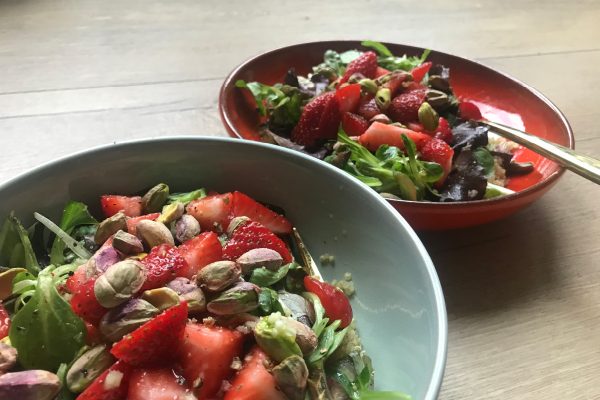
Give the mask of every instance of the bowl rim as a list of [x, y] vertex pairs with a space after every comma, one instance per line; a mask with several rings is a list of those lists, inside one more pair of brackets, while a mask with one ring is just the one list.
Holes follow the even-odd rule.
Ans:
[[[465, 207], [475, 207], [499, 204], [504, 204], [518, 198], [523, 197], [551, 186], [563, 175], [566, 169], [558, 164], [558, 169], [544, 179], [525, 189], [514, 193], [494, 198], [469, 201], [439, 202], [387, 199], [388, 203], [400, 206], [416, 206], [426, 209], [449, 209]], [[283, 46], [260, 53], [245, 60], [231, 71], [222, 83], [219, 93], [218, 105], [221, 121], [230, 135], [248, 141], [235, 129], [230, 117], [230, 113], [225, 101], [227, 88], [234, 84], [233, 78], [249, 64], [260, 58], [293, 48], [306, 46], [330, 44], [334, 46], [341, 43], [346, 44], [352, 44], [362, 48], [361, 40], [349, 40], [331, 40], [306, 42]], [[432, 54], [436, 53], [446, 57], [455, 58], [465, 62], [474, 64], [478, 67], [512, 81], [529, 91], [553, 111], [559, 118], [562, 124], [566, 127], [568, 143], [567, 148], [575, 149], [575, 141], [572, 128], [564, 114], [552, 101], [536, 88], [508, 74], [486, 65], [481, 62], [438, 50], [430, 49]], [[422, 52], [425, 48], [400, 43], [380, 42], [386, 45], [398, 45]]]
[[205, 142], [222, 143], [223, 145], [261, 148], [269, 152], [279, 152], [293, 158], [297, 158], [314, 165], [315, 167], [328, 169], [340, 179], [345, 180], [350, 184], [357, 186], [383, 207], [389, 211], [389, 215], [408, 233], [424, 263], [427, 276], [431, 284], [434, 298], [434, 304], [437, 314], [437, 337], [435, 360], [426, 393], [425, 400], [436, 400], [441, 388], [446, 364], [448, 340], [448, 327], [446, 306], [441, 284], [432, 260], [420, 239], [408, 222], [384, 199], [352, 176], [327, 163], [323, 163], [311, 156], [289, 149], [266, 143], [223, 137], [165, 136], [159, 137], [120, 141], [93, 147], [68, 154], [43, 163], [4, 181], [0, 182], [0, 192], [23, 180], [32, 179], [48, 170], [58, 168], [61, 164], [97, 154], [107, 153], [143, 144], [180, 143], [183, 147], [186, 142]]

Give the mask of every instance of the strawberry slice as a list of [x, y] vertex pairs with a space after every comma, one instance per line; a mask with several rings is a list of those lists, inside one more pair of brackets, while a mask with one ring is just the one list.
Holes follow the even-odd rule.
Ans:
[[428, 72], [432, 65], [432, 62], [425, 62], [420, 65], [412, 69], [410, 72], [412, 74], [414, 82], [420, 83]]
[[121, 361], [118, 361], [105, 371], [88, 386], [83, 393], [77, 396], [77, 400], [127, 400], [127, 390], [132, 367]]
[[365, 96], [361, 98], [361, 99], [357, 113], [358, 114], [367, 120], [369, 120], [375, 116], [382, 113], [376, 102], [375, 98], [372, 96]]
[[449, 144], [452, 141], [453, 137], [452, 131], [448, 121], [444, 118], [443, 117], [439, 117], [438, 127], [437, 128], [434, 137], [435, 137], [444, 141]]
[[418, 120], [418, 112], [419, 108], [425, 100], [426, 94], [425, 90], [414, 90], [414, 91], [403, 93], [393, 98], [393, 99], [386, 113], [396, 122], [406, 123]]
[[342, 117], [342, 127], [345, 133], [350, 136], [359, 136], [367, 130], [369, 126], [369, 122], [361, 116], [350, 112], [345, 112]]
[[326, 140], [336, 138], [340, 119], [339, 103], [335, 92], [326, 92], [313, 99], [304, 107], [298, 123], [295, 127], [291, 135], [291, 140], [301, 145], [311, 148]]
[[249, 222], [236, 228], [231, 237], [223, 248], [223, 258], [230, 260], [235, 260], [248, 251], [257, 248], [268, 248], [278, 252], [282, 257], [285, 263], [289, 263], [293, 260], [291, 254], [284, 242], [277, 236], [267, 228], [258, 222]]
[[182, 374], [196, 392], [197, 397], [201, 399], [213, 398], [221, 387], [223, 380], [227, 379], [233, 371], [231, 365], [234, 358], [241, 355], [243, 340], [243, 334], [237, 331], [215, 326], [211, 327], [200, 324], [190, 324], [185, 327], [184, 339], [181, 344], [179, 362], [182, 368]]
[[391, 72], [390, 71], [382, 67], [378, 66], [377, 67], [375, 74], [375, 78], [378, 78], [387, 74]]
[[192, 400], [196, 399], [191, 390], [185, 382], [183, 378], [177, 375], [177, 373], [170, 368], [162, 368], [158, 369], [138, 369], [133, 371], [130, 378], [128, 391], [127, 400]]
[[232, 217], [246, 216], [252, 220], [260, 223], [276, 234], [289, 234], [292, 230], [292, 225], [288, 219], [264, 206], [245, 194], [237, 191], [233, 193], [233, 198]]
[[200, 224], [203, 231], [213, 230], [214, 232], [219, 227], [224, 230], [229, 222], [229, 221], [232, 204], [231, 205], [232, 193], [226, 193], [222, 194], [216, 194], [192, 201], [187, 206], [185, 211], [197, 219]]
[[141, 262], [146, 268], [147, 277], [140, 291], [142, 292], [146, 290], [158, 288], [163, 286], [180, 275], [180, 271], [184, 271], [189, 268], [186, 261], [182, 256], [178, 249], [167, 244], [162, 244], [153, 248], [147, 256], [143, 258]]
[[231, 387], [224, 396], [224, 400], [252, 400], [256, 399], [267, 400], [285, 400], [288, 398], [276, 387], [276, 382], [272, 374], [268, 371], [266, 367], [270, 362], [266, 354], [258, 347], [254, 347], [246, 357], [245, 362], [243, 367], [231, 382]]
[[346, 295], [338, 288], [326, 282], [320, 281], [310, 276], [304, 276], [304, 283], [306, 290], [316, 295], [321, 302], [325, 310], [325, 314], [331, 321], [340, 320], [340, 328], [345, 328], [352, 322], [353, 312], [349, 301]]
[[350, 112], [355, 112], [359, 104], [361, 95], [361, 88], [360, 84], [356, 83], [357, 84], [351, 84], [337, 89], [336, 93], [337, 99], [339, 103], [339, 109], [341, 113]]
[[98, 301], [94, 293], [94, 287], [96, 278], [91, 278], [76, 287], [70, 302], [73, 312], [85, 321], [97, 326], [102, 316], [108, 311]]
[[129, 218], [127, 220], [127, 227], [128, 233], [129, 233], [135, 236], [136, 234], [136, 228], [138, 223], [143, 220], [156, 220], [160, 215], [160, 213], [153, 213], [149, 214], [143, 215], [137, 217]]
[[377, 61], [377, 55], [372, 51], [367, 51], [348, 64], [348, 65], [344, 74], [340, 81], [340, 84], [347, 82], [353, 74], [357, 73], [361, 74], [367, 78], [374, 78], [376, 74], [378, 66]]
[[434, 138], [425, 144], [420, 150], [421, 155], [420, 158], [426, 161], [435, 162], [441, 165], [444, 171], [443, 176], [436, 183], [436, 185], [441, 185], [445, 180], [452, 168], [452, 162], [454, 151], [446, 142], [440, 139]]
[[8, 313], [4, 306], [3, 306], [1, 302], [0, 303], [0, 339], [5, 337], [8, 336], [8, 333], [10, 329], [10, 325], [11, 321]]
[[83, 264], [77, 268], [71, 276], [67, 279], [65, 283], [65, 287], [68, 292], [72, 294], [76, 292], [81, 285], [86, 282], [90, 279], [87, 275], [86, 268], [86, 264]]
[[185, 261], [185, 266], [178, 270], [178, 276], [191, 279], [205, 266], [211, 263], [222, 259], [222, 246], [217, 235], [213, 232], [204, 232], [199, 235], [185, 242], [178, 247], [179, 252]]
[[127, 197], [129, 196], [111, 195], [103, 195], [100, 200], [103, 213], [107, 218], [121, 211], [123, 211], [126, 216], [131, 217], [136, 217], [142, 215], [142, 198], [139, 196]]
[[463, 119], [472, 120], [481, 120], [482, 116], [481, 112], [478, 107], [474, 103], [466, 101], [462, 101], [458, 106], [459, 114]]
[[168, 309], [161, 314], [149, 321], [113, 345], [111, 353], [116, 358], [134, 366], [153, 366], [167, 362], [173, 359], [182, 339], [187, 319], [187, 303], [183, 300], [181, 303]]
[[384, 123], [374, 122], [370, 126], [365, 133], [359, 137], [359, 143], [374, 153], [381, 145], [385, 144], [403, 149], [404, 149], [404, 143], [402, 139], [402, 134], [407, 135], [415, 144], [418, 149], [422, 148], [424, 144], [433, 139], [431, 136], [424, 133], [414, 131], [404, 128], [392, 125], [382, 124]]

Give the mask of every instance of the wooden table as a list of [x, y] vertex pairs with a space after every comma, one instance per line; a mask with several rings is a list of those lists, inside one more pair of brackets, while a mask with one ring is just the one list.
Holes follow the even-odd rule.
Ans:
[[[225, 75], [244, 59], [268, 49], [302, 41], [347, 38], [403, 42], [463, 55], [505, 71], [541, 90], [563, 110], [576, 132], [577, 149], [600, 157], [600, 70], [600, 1], [478, 0], [402, 2], [395, 1], [293, 2], [232, 0], [181, 1], [0, 0], [0, 180], [8, 179], [43, 162], [96, 145], [142, 137], [172, 135], [225, 135], [217, 113], [217, 92]], [[437, 266], [445, 290], [449, 321], [449, 354], [441, 399], [600, 399], [600, 187], [568, 173], [550, 193], [529, 209], [501, 222], [462, 231], [421, 235]]]

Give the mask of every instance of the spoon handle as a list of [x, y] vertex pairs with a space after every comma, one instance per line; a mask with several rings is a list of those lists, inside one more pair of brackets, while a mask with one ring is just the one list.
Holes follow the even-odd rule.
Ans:
[[488, 121], [479, 121], [480, 124], [489, 127], [496, 133], [556, 162], [562, 166], [595, 183], [600, 185], [600, 160], [587, 156], [578, 153], [573, 150], [511, 127], [499, 123]]

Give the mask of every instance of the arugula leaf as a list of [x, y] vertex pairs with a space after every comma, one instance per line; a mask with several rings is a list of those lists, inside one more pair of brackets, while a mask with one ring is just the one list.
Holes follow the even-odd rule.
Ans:
[[427, 58], [431, 50], [427, 49], [424, 51], [420, 57], [403, 55], [402, 57], [395, 57], [392, 53], [386, 46], [381, 43], [373, 41], [363, 41], [361, 44], [366, 47], [374, 49], [379, 54], [378, 61], [378, 65], [391, 71], [400, 70], [409, 71], [423, 63]]
[[250, 282], [262, 287], [270, 286], [284, 278], [287, 274], [290, 268], [294, 264], [290, 263], [281, 267], [276, 271], [269, 270], [264, 267], [258, 268], [253, 270], [250, 278]]
[[472, 154], [477, 163], [483, 167], [486, 176], [490, 176], [494, 174], [494, 167], [495, 163], [494, 158], [488, 149], [484, 147], [480, 147], [473, 150]]
[[[80, 202], [71, 201], [65, 205], [59, 226], [67, 235], [71, 235], [75, 229], [83, 225], [97, 225], [98, 221], [89, 213], [87, 205]], [[50, 253], [50, 262], [55, 265], [61, 265], [65, 263], [65, 254], [66, 245], [64, 240], [57, 235], [54, 240]], [[83, 256], [75, 252], [79, 257]]]
[[29, 238], [27, 232], [18, 219], [11, 213], [6, 219], [0, 230], [0, 264], [9, 267], [24, 267], [30, 272], [36, 276], [40, 268]]
[[26, 369], [44, 369], [50, 371], [56, 371], [62, 363], [69, 363], [85, 343], [86, 330], [83, 321], [74, 314], [69, 304], [61, 297], [56, 288], [53, 273], [57, 268], [50, 266], [40, 272], [37, 281], [35, 292], [31, 298], [13, 317], [9, 334], [10, 342], [17, 350], [20, 364]]
[[180, 202], [186, 205], [192, 201], [201, 198], [206, 197], [206, 191], [203, 187], [199, 189], [185, 193], [174, 193], [170, 194], [167, 200], [167, 205], [175, 202]]

